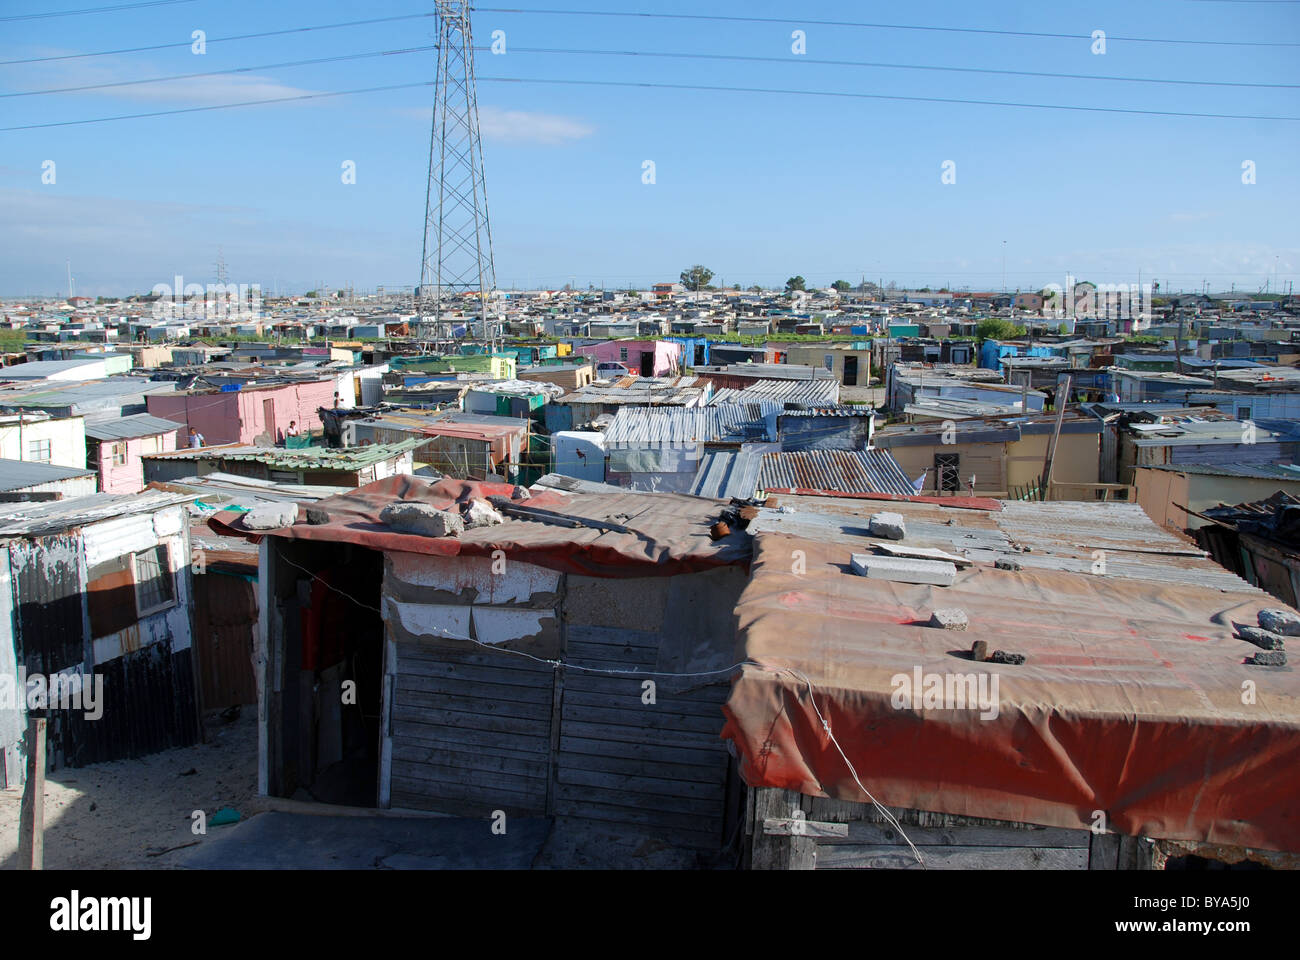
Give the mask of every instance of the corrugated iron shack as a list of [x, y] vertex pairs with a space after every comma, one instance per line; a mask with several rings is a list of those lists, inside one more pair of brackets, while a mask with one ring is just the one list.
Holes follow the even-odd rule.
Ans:
[[[261, 791], [286, 797], [302, 786], [321, 799], [488, 817], [495, 811], [579, 818], [652, 831], [672, 845], [716, 855], [737, 833], [741, 788], [720, 733], [721, 707], [730, 686], [735, 603], [746, 581], [747, 539], [741, 530], [714, 541], [708, 530], [726, 504], [683, 495], [539, 491], [513, 507], [504, 523], [470, 529], [456, 538], [433, 538], [392, 530], [379, 519], [385, 506], [407, 500], [445, 509], [468, 497], [516, 495], [512, 485], [399, 477], [314, 504], [329, 515], [328, 523], [294, 523], [260, 540]], [[355, 679], [361, 704], [337, 710], [337, 689]], [[221, 532], [241, 532], [240, 515], [223, 512], [210, 523]]]
[[[140, 756], [197, 741], [199, 733], [194, 667], [191, 658], [189, 496], [155, 491], [137, 495], [97, 495], [43, 503], [2, 505], [0, 513], [0, 679], [12, 690], [25, 688], [20, 679], [49, 681], [77, 673], [102, 680], [101, 716], [79, 709], [49, 709], [48, 748], [52, 764], [72, 766]], [[0, 701], [0, 746], [4, 757], [0, 780], [11, 786], [24, 774], [19, 743], [29, 701], [26, 696]]]

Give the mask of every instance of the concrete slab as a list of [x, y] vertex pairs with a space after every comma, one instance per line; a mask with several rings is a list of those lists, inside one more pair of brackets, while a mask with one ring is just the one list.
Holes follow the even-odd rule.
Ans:
[[530, 869], [545, 843], [552, 827], [548, 818], [509, 818], [505, 835], [493, 835], [490, 819], [325, 816], [271, 812], [260, 814], [234, 826], [211, 828], [199, 845], [177, 853], [175, 865], [184, 869], [226, 870], [267, 869]]
[[956, 579], [956, 568], [954, 564], [947, 562], [900, 558], [870, 554], [851, 554], [852, 571], [861, 576], [903, 583], [928, 584], [951, 586]]

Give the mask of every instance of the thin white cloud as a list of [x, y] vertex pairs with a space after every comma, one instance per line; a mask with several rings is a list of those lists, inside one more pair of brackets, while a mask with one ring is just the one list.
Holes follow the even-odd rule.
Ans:
[[595, 127], [575, 118], [552, 114], [503, 109], [489, 106], [480, 108], [479, 114], [481, 132], [484, 137], [505, 142], [555, 145], [585, 139], [595, 135]]
[[[506, 109], [483, 105], [479, 110], [480, 128], [483, 137], [488, 140], [504, 143], [552, 146], [587, 139], [596, 133], [595, 127], [578, 118], [548, 113]], [[410, 108], [399, 111], [405, 115], [415, 118], [427, 125], [431, 120], [431, 108]]]
[[[315, 91], [282, 83], [271, 77], [248, 74], [226, 74], [156, 82], [116, 85], [77, 91], [78, 94], [144, 103], [207, 105], [284, 98], [309, 94]], [[153, 67], [119, 58], [103, 58], [93, 61], [72, 61], [47, 64], [44, 69], [18, 67], [0, 68], [0, 83], [14, 92], [52, 90], [118, 83], [153, 77], [182, 76], [188, 71]], [[41, 96], [30, 98], [34, 101], [49, 98]]]

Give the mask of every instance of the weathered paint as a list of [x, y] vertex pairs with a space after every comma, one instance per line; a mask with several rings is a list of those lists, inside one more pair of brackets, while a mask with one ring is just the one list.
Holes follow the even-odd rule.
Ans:
[[546, 594], [550, 599], [558, 591], [561, 575], [556, 571], [516, 560], [497, 562], [488, 557], [461, 556], [447, 562], [438, 562], [424, 555], [393, 552], [386, 555], [388, 562], [387, 578], [405, 585], [429, 589], [435, 593], [425, 596], [425, 602], [526, 603], [536, 594]]

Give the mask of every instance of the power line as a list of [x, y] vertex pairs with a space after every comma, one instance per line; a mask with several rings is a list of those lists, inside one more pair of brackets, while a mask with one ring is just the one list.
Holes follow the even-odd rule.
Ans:
[[92, 124], [124, 120], [141, 119], [243, 107], [303, 101], [394, 90], [433, 86], [433, 81], [416, 82], [340, 91], [315, 93], [260, 100], [175, 109], [128, 115], [15, 126], [0, 128], [0, 132]]
[[[514, 47], [515, 53], [538, 54], [615, 56], [642, 58], [671, 58], [839, 66], [940, 71], [1048, 78], [1185, 85], [1280, 89], [1300, 89], [1300, 84], [1293, 84], [1100, 76], [928, 65], [893, 64], [889, 63], [739, 55], [585, 49]], [[438, 48], [436, 44], [257, 65], [177, 75], [0, 94], [0, 99], [86, 91], [260, 71], [432, 51]], [[476, 52], [489, 52], [491, 47], [475, 47]]]
[[[510, 47], [513, 53], [565, 54], [649, 58], [672, 58], [859, 67], [971, 73], [1062, 79], [1095, 80], [1119, 82], [1259, 88], [1300, 89], [1300, 84], [1282, 84], [1235, 81], [1220, 81], [1086, 75], [933, 65], [899, 64], [895, 63], [816, 59], [802, 57], [765, 57], [741, 55], [610, 50], [606, 49], [572, 49], [519, 47]], [[491, 52], [489, 47], [475, 48], [481, 52]]]
[[135, 9], [195, 2], [195, 0], [147, 0], [147, 2], [140, 2], [107, 7], [87, 8], [76, 10], [37, 13], [0, 17], [0, 22], [8, 22], [54, 18], [68, 16], [113, 12]]
[[[329, 24], [300, 27], [225, 37], [207, 38], [207, 44], [255, 39], [342, 28], [434, 17], [435, 13], [420, 13]], [[192, 41], [183, 41], [111, 50], [4, 61], [0, 61], [0, 66], [18, 65], [78, 59], [180, 48], [191, 48]]]
[[1229, 119], [1298, 122], [1300, 117], [1179, 112], [1109, 107], [1098, 107], [1021, 102], [877, 94], [836, 91], [823, 91], [769, 88], [659, 83], [635, 81], [611, 81], [526, 78], [479, 77], [481, 82], [533, 83], [587, 86], [637, 87], [653, 89], [675, 89], [702, 92], [730, 92], [812, 96], [840, 98], [1010, 107], [1204, 119]]
[[265, 70], [415, 53], [436, 50], [436, 45], [352, 54], [277, 63], [162, 77], [110, 82], [69, 87], [0, 94], [0, 98], [7, 98], [76, 92], [184, 80]]
[[[1253, 120], [1280, 122], [1300, 122], [1300, 117], [1181, 112], [1125, 108], [933, 97], [830, 91], [662, 83], [635, 81], [615, 81], [506, 77], [478, 77], [479, 82], [524, 83], [716, 92], [753, 93], [855, 99], [987, 106], [1201, 119]], [[268, 105], [431, 86], [432, 80], [348, 90], [321, 92], [284, 97], [116, 116], [0, 127], [1, 132], [83, 125], [263, 105]]]
[[[678, 14], [622, 11], [542, 10], [478, 7], [477, 12], [491, 13], [566, 16], [582, 16], [725, 22], [785, 24], [921, 31], [1050, 39], [1064, 39], [1088, 42], [1092, 40], [1091, 34], [1073, 34], [1018, 31], [977, 28], [897, 24], [793, 18], [773, 18], [696, 14]], [[1295, 42], [1203, 40], [1108, 35], [1107, 39], [1131, 42], [1223, 46], [1295, 47], [1300, 45]]]

